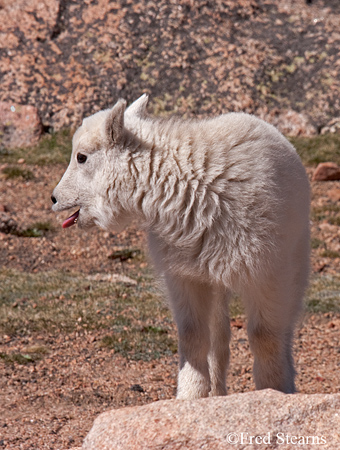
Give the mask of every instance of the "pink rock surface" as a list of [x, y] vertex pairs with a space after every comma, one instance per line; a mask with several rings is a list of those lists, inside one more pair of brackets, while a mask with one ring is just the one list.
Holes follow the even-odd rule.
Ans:
[[263, 390], [249, 393], [187, 401], [172, 400], [157, 402], [146, 406], [126, 408], [105, 412], [96, 419], [92, 428], [85, 440], [82, 449], [87, 450], [150, 450], [155, 449], [177, 450], [181, 449], [192, 450], [205, 449], [209, 450], [275, 448], [287, 450], [294, 448], [312, 448], [332, 449], [339, 448], [340, 438], [340, 394], [314, 395], [297, 394], [293, 395], [286, 395], [273, 390]]
[[315, 127], [310, 121], [306, 115], [302, 113], [299, 113], [293, 110], [280, 110], [275, 108], [269, 111], [264, 111], [266, 110], [260, 112], [260, 117], [278, 128], [281, 133], [288, 136], [297, 136], [301, 135], [308, 136], [312, 136], [317, 134], [317, 131]]
[[4, 147], [10, 148], [31, 146], [37, 143], [42, 132], [42, 125], [39, 116], [38, 111], [35, 107], [28, 105], [20, 105], [10, 102], [0, 102], [0, 144]]
[[320, 163], [315, 170], [313, 174], [312, 181], [325, 181], [340, 180], [340, 167], [336, 164], [332, 162], [327, 162], [323, 163]]

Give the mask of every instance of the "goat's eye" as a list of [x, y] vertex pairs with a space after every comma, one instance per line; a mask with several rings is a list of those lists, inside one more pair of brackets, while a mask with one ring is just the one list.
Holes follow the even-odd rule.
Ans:
[[81, 153], [78, 153], [77, 156], [77, 162], [81, 164], [85, 163], [87, 159], [87, 156]]

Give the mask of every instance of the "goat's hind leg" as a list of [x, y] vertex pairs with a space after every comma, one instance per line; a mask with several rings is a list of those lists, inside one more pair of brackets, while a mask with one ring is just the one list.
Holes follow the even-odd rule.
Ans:
[[295, 393], [295, 382], [294, 384], [295, 373], [292, 354], [292, 340], [293, 330], [291, 326], [279, 330], [270, 323], [263, 320], [257, 320], [253, 318], [249, 321], [248, 328], [248, 332], [251, 349], [254, 355], [254, 361], [253, 372], [256, 389], [263, 389], [270, 388], [281, 391], [285, 393]]
[[248, 331], [250, 346], [254, 355], [254, 378], [257, 389], [272, 388], [287, 393], [295, 393], [295, 373], [292, 352], [292, 344], [295, 325], [299, 318], [303, 307], [303, 297], [308, 284], [309, 270], [309, 232], [307, 227], [296, 242], [282, 246], [280, 265], [275, 268], [274, 264], [271, 273], [267, 273], [266, 278], [261, 284], [258, 279], [255, 286], [248, 286], [247, 291], [244, 296], [246, 308], [248, 315]]
[[256, 288], [252, 287], [245, 296], [248, 319], [248, 332], [250, 347], [254, 355], [254, 366], [253, 371], [256, 389], [272, 388], [287, 393], [295, 393], [295, 373], [292, 352], [292, 342], [295, 325], [302, 307], [303, 288], [297, 291], [278, 282], [275, 286]]

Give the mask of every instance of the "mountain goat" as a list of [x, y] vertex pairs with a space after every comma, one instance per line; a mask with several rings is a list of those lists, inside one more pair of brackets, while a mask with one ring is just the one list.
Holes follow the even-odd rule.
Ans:
[[178, 329], [180, 361], [177, 398], [187, 399], [226, 394], [226, 375], [229, 358], [230, 330], [228, 304], [232, 291], [241, 295], [247, 315], [249, 343], [254, 356], [254, 378], [257, 389], [271, 388], [288, 393], [295, 392], [292, 347], [293, 330], [300, 312], [309, 272], [309, 185], [305, 170], [294, 148], [274, 127], [255, 117], [244, 113], [231, 113], [204, 120], [182, 120], [178, 118], [153, 118], [146, 114], [147, 96], [143, 95], [126, 110], [126, 102], [121, 99], [110, 109], [99, 112], [85, 119], [74, 135], [70, 165], [52, 194], [54, 212], [78, 208], [63, 224], [64, 229], [76, 223], [81, 229], [97, 225], [104, 229], [119, 231], [136, 218], [147, 229], [150, 253], [167, 286], [171, 306]]

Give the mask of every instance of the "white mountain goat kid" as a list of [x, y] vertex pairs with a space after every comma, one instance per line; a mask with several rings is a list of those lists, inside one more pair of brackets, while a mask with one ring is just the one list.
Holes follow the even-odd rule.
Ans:
[[226, 394], [226, 374], [229, 358], [230, 327], [228, 313], [228, 303], [232, 292], [238, 293], [243, 300], [248, 318], [248, 332], [251, 349], [254, 355], [254, 377], [257, 389], [271, 388], [288, 393], [295, 392], [292, 347], [293, 330], [301, 309], [309, 271], [309, 183], [303, 166], [293, 146], [272, 126], [250, 115], [239, 113], [232, 113], [201, 121], [172, 118], [163, 119], [150, 117], [145, 113], [148, 96], [144, 95], [127, 108], [125, 100], [119, 100], [112, 109], [101, 111], [85, 119], [73, 138], [73, 150], [69, 166], [52, 195], [54, 212], [73, 208], [79, 209], [63, 223], [64, 228], [77, 223], [82, 229], [97, 225], [104, 229], [119, 231], [135, 218], [147, 228], [151, 255], [166, 283], [179, 337], [180, 366], [177, 398], [187, 399]]

